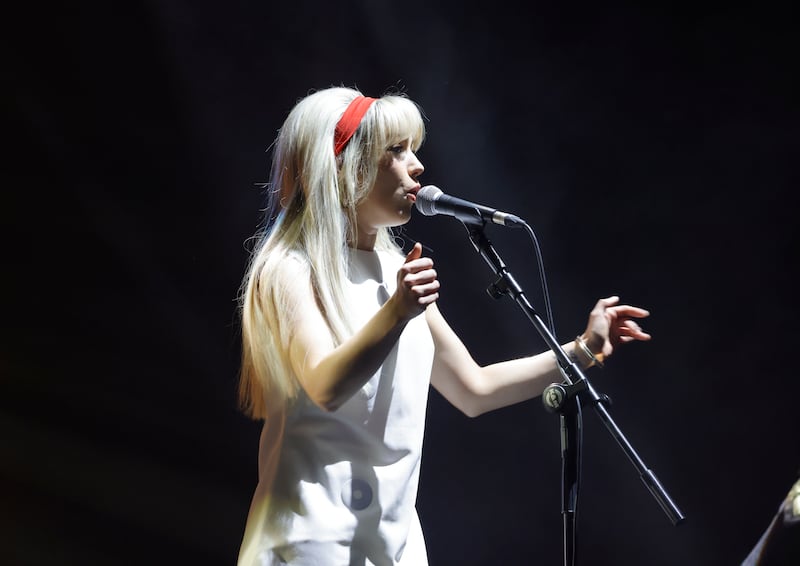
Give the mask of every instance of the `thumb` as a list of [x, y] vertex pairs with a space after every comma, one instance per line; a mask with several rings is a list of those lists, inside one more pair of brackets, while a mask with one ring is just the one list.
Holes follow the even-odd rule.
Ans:
[[422, 254], [422, 245], [420, 242], [416, 242], [410, 252], [406, 255], [405, 263], [415, 260], [420, 258]]

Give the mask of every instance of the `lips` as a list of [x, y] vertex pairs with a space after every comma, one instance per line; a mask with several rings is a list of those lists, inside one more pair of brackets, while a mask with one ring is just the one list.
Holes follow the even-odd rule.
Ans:
[[421, 189], [420, 185], [418, 185], [410, 189], [406, 194], [406, 199], [411, 201], [411, 203], [416, 202], [417, 198], [416, 196], [417, 192]]

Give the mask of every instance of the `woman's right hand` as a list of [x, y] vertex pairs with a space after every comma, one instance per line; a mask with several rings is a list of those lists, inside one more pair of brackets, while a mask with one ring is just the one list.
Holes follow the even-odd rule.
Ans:
[[436, 272], [433, 268], [433, 259], [422, 256], [422, 246], [418, 241], [407, 255], [404, 265], [397, 271], [397, 289], [393, 297], [397, 305], [399, 315], [403, 320], [408, 320], [423, 312], [428, 306], [436, 301], [439, 296], [438, 291], [440, 287]]

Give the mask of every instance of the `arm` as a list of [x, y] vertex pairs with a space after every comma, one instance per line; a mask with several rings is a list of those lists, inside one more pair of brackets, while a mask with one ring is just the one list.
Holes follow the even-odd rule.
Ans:
[[[560, 382], [562, 378], [553, 352], [547, 351], [534, 356], [505, 361], [481, 367], [473, 359], [462, 342], [448, 325], [434, 304], [426, 310], [427, 320], [432, 333], [436, 350], [432, 374], [432, 385], [450, 402], [467, 415], [473, 417], [492, 410], [536, 397], [551, 383]], [[587, 326], [582, 336], [587, 345], [598, 358], [610, 356], [618, 344], [635, 340], [649, 340], [650, 336], [642, 330], [632, 318], [643, 318], [649, 314], [646, 310], [626, 305], [617, 305], [617, 296], [599, 300], [591, 312]], [[584, 367], [590, 366], [594, 361], [581, 349], [576, 347], [574, 341], [562, 346], [566, 353]]]
[[307, 270], [295, 262], [287, 261], [278, 281], [287, 297], [286, 308], [293, 314], [290, 320], [289, 357], [294, 373], [310, 399], [325, 410], [335, 410], [351, 397], [377, 371], [409, 320], [423, 311], [426, 306], [437, 299], [439, 285], [430, 259], [421, 259], [421, 246], [417, 245], [408, 255], [405, 263], [398, 272], [398, 289], [392, 296], [364, 326], [336, 348], [328, 326], [316, 302]]

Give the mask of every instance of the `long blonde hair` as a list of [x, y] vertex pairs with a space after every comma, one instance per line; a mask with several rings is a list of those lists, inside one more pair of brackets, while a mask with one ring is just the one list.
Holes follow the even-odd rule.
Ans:
[[[242, 357], [238, 399], [243, 412], [254, 419], [262, 419], [280, 410], [297, 394], [299, 386], [288, 360], [288, 346], [292, 330], [285, 307], [284, 288], [275, 281], [279, 264], [291, 254], [306, 265], [316, 300], [337, 345], [353, 333], [348, 319], [344, 295], [347, 275], [346, 246], [356, 238], [356, 207], [368, 194], [374, 183], [380, 162], [388, 147], [410, 135], [416, 150], [424, 139], [424, 125], [420, 109], [403, 94], [387, 94], [374, 102], [346, 147], [338, 157], [334, 155], [334, 132], [336, 124], [351, 101], [360, 94], [356, 89], [333, 87], [306, 96], [295, 105], [280, 130], [274, 145], [265, 221], [241, 287]], [[383, 229], [377, 234], [376, 249], [400, 252], [389, 229]]]

